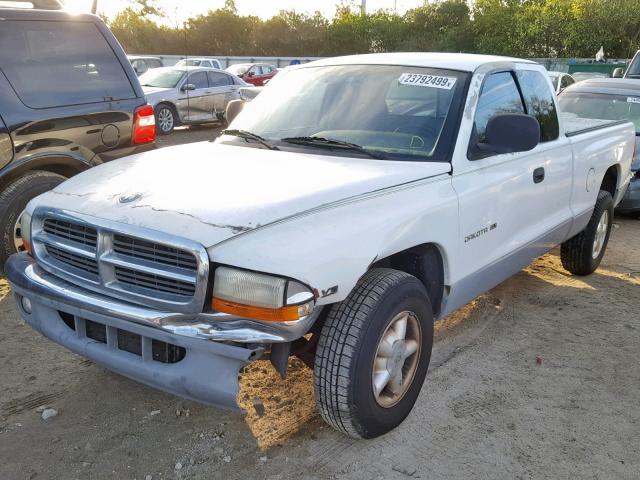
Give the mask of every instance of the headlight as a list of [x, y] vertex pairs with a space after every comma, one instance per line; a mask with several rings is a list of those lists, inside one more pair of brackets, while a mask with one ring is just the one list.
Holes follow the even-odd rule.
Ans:
[[20, 232], [23, 242], [25, 250], [30, 254], [32, 254], [31, 241], [31, 215], [26, 212], [22, 213], [20, 220]]
[[314, 294], [308, 287], [298, 282], [270, 275], [226, 267], [219, 267], [215, 270], [212, 305], [215, 310], [257, 320], [274, 321], [294, 321], [310, 314], [313, 310]]

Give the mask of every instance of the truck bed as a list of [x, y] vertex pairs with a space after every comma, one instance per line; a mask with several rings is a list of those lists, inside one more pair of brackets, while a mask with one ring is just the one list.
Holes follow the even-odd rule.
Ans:
[[584, 118], [568, 113], [560, 113], [560, 116], [564, 125], [566, 137], [570, 137], [584, 133], [616, 125], [627, 123], [629, 120], [614, 120], [598, 119]]

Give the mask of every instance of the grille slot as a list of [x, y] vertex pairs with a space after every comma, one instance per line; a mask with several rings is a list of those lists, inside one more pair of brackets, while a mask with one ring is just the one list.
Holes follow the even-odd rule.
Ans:
[[195, 284], [172, 279], [153, 274], [138, 271], [128, 268], [116, 266], [114, 271], [119, 282], [138, 287], [180, 296], [193, 296], [195, 292]]
[[44, 220], [43, 230], [47, 233], [58, 238], [67, 240], [94, 248], [97, 246], [97, 231], [95, 228], [83, 225], [75, 224], [61, 220], [48, 218]]
[[60, 249], [51, 245], [47, 245], [45, 248], [50, 256], [57, 261], [73, 267], [90, 273], [97, 276], [98, 274], [98, 266], [96, 260], [83, 257]]
[[170, 266], [188, 269], [193, 271], [197, 270], [197, 262], [195, 257], [191, 254], [172, 247], [132, 237], [115, 234], [113, 248], [116, 253], [134, 258]]

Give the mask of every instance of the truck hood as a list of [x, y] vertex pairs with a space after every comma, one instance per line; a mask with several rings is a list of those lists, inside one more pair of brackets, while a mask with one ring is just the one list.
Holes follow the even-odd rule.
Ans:
[[[338, 202], [403, 184], [450, 172], [450, 163], [381, 161], [363, 158], [353, 158], [288, 152], [202, 142], [157, 150], [125, 158], [101, 165], [76, 176], [36, 199], [30, 209], [41, 206], [63, 209], [113, 221], [145, 227], [198, 241], [207, 248], [232, 237], [320, 207], [329, 208]], [[376, 215], [365, 209], [362, 215]], [[333, 228], [327, 224], [320, 228]]]

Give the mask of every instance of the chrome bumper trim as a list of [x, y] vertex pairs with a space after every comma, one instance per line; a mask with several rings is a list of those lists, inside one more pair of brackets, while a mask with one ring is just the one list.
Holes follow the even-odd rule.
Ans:
[[86, 290], [47, 272], [38, 266], [33, 258], [24, 252], [10, 257], [5, 266], [5, 272], [14, 289], [20, 289], [30, 298], [54, 308], [65, 311], [67, 307], [73, 307], [80, 310], [156, 328], [177, 335], [191, 338], [244, 343], [278, 343], [294, 341], [307, 333], [321, 312], [322, 308], [316, 308], [312, 314], [294, 322], [265, 323], [221, 313], [212, 313], [190, 314], [161, 311], [135, 305]]

